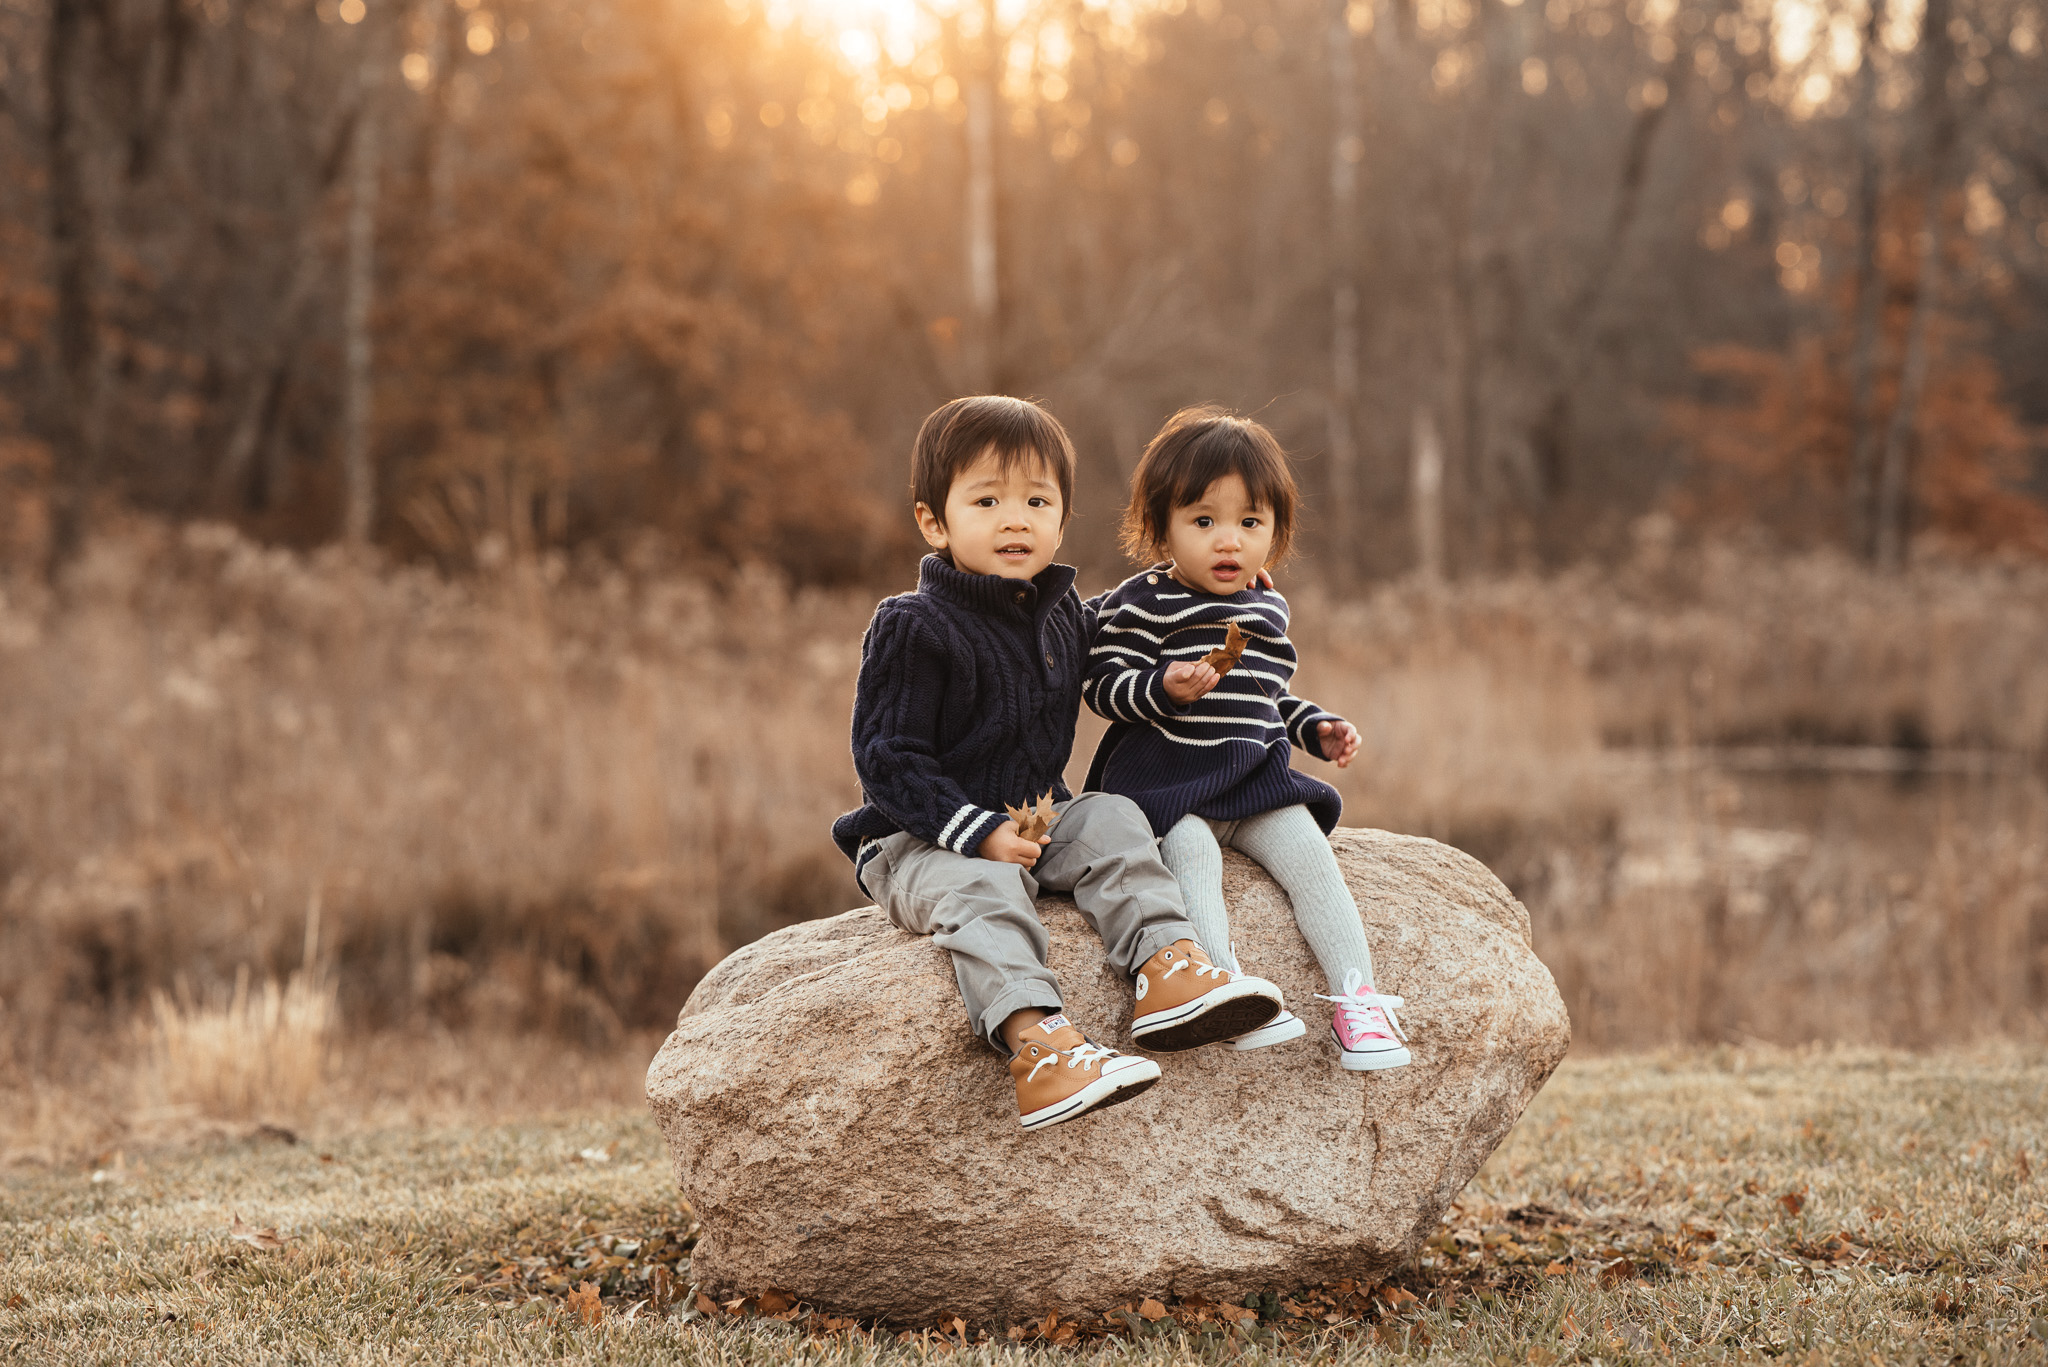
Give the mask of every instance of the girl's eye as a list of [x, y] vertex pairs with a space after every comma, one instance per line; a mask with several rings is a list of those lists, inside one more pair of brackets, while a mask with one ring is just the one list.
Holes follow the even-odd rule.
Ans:
[[995, 507], [998, 501], [992, 496], [985, 496], [975, 501], [975, 506], [984, 507]]
[[1042, 508], [1050, 506], [1049, 500], [1041, 496], [1033, 496], [1029, 501], [1029, 505], [1035, 508]]
[[1242, 520], [1241, 525], [1248, 529], [1257, 528], [1260, 524], [1260, 519], [1256, 517], [1247, 517]]
[[1207, 515], [1199, 515], [1194, 520], [1195, 527], [1206, 529], [1213, 525], [1213, 519]]

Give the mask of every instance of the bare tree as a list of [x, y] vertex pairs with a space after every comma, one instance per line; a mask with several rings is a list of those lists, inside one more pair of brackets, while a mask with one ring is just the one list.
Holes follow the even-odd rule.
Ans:
[[966, 86], [967, 187], [965, 213], [968, 289], [972, 318], [966, 336], [967, 386], [982, 393], [997, 390], [1002, 380], [997, 220], [996, 125], [1002, 46], [998, 33], [995, 0], [982, 0], [980, 7], [982, 33]]
[[1411, 511], [1412, 527], [1416, 548], [1415, 572], [1426, 582], [1440, 582], [1444, 576], [1442, 491], [1444, 459], [1442, 441], [1433, 411], [1426, 405], [1417, 405], [1414, 411], [1412, 430]]
[[1957, 114], [1947, 88], [1955, 51], [1948, 29], [1951, 0], [1925, 0], [1919, 43], [1921, 63], [1920, 109], [1925, 141], [1921, 222], [1918, 234], [1914, 301], [1907, 331], [1897, 399], [1885, 432], [1877, 493], [1874, 559], [1882, 567], [1895, 570], [1903, 564], [1910, 515], [1909, 456], [1931, 359], [1930, 327], [1940, 305], [1942, 286], [1942, 201], [1950, 157], [1958, 137]]
[[[1331, 111], [1329, 166], [1331, 223], [1330, 228], [1331, 387], [1327, 405], [1330, 500], [1338, 525], [1349, 526], [1356, 513], [1356, 487], [1359, 453], [1356, 427], [1360, 354], [1357, 215], [1358, 165], [1365, 150], [1360, 132], [1357, 61], [1349, 18], [1349, 0], [1329, 0], [1327, 34]], [[1355, 567], [1346, 561], [1342, 568], [1347, 574]]]
[[347, 267], [344, 318], [345, 387], [343, 421], [343, 470], [345, 487], [342, 536], [347, 543], [362, 544], [368, 541], [374, 520], [376, 497], [373, 439], [374, 393], [372, 318], [375, 293], [375, 246], [381, 163], [379, 95], [384, 78], [385, 53], [381, 15], [371, 15], [364, 22], [360, 105], [354, 128], [350, 203], [347, 230]]
[[44, 124], [46, 168], [49, 182], [49, 240], [55, 280], [56, 373], [60, 384], [51, 556], [54, 564], [70, 558], [82, 538], [86, 503], [98, 485], [102, 431], [102, 355], [96, 293], [100, 264], [99, 230], [88, 188], [86, 135], [81, 125], [80, 97], [84, 94], [87, 29], [94, 6], [87, 0], [53, 0], [47, 27], [44, 59], [48, 106]]
[[1857, 158], [1856, 245], [1855, 281], [1856, 299], [1855, 330], [1851, 360], [1852, 406], [1850, 442], [1851, 464], [1848, 491], [1848, 520], [1853, 549], [1861, 556], [1875, 555], [1874, 479], [1878, 446], [1878, 425], [1875, 410], [1875, 377], [1885, 283], [1878, 264], [1882, 172], [1875, 123], [1876, 64], [1886, 10], [1885, 0], [1869, 0], [1852, 118]]

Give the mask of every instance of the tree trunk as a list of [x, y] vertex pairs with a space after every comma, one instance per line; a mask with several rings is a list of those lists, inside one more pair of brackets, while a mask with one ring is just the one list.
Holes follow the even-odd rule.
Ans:
[[[372, 317], [375, 288], [375, 237], [381, 162], [379, 93], [383, 78], [383, 44], [379, 41], [383, 24], [363, 34], [365, 46], [361, 78], [361, 105], [354, 137], [350, 210], [347, 227], [347, 270], [344, 321], [345, 384], [343, 426], [344, 513], [341, 538], [351, 544], [365, 544], [372, 533], [376, 499], [373, 439], [374, 406]], [[374, 15], [364, 25], [377, 22]]]
[[1875, 554], [1873, 493], [1878, 427], [1875, 410], [1875, 373], [1885, 284], [1878, 263], [1881, 168], [1874, 126], [1875, 61], [1886, 11], [1885, 0], [1871, 0], [1863, 35], [1862, 57], [1852, 122], [1855, 129], [1858, 170], [1855, 279], [1855, 333], [1851, 363], [1852, 389], [1851, 449], [1847, 517], [1852, 549], [1857, 555], [1871, 559]]
[[1442, 442], [1434, 414], [1427, 405], [1418, 405], [1413, 414], [1411, 501], [1411, 512], [1416, 550], [1416, 573], [1427, 583], [1441, 582], [1444, 576], [1442, 493], [1444, 455]]
[[[258, 349], [260, 357], [213, 480], [212, 498], [216, 507], [230, 511], [242, 494], [264, 437], [274, 421], [279, 398], [296, 355], [295, 334], [319, 280], [322, 262], [321, 228], [328, 197], [345, 165], [354, 167], [359, 121], [365, 109], [360, 91], [355, 107], [340, 120], [329, 141], [294, 240], [292, 265], [283, 300], [271, 314]], [[276, 481], [271, 481], [270, 500], [277, 498]]]
[[967, 188], [966, 216], [968, 285], [972, 316], [966, 337], [967, 389], [978, 392], [996, 392], [1001, 384], [1000, 307], [997, 244], [996, 155], [997, 82], [1000, 76], [1001, 54], [994, 0], [983, 0], [981, 48], [966, 88]]
[[1918, 235], [1915, 296], [1907, 331], [1897, 399], [1884, 436], [1877, 497], [1874, 559], [1881, 568], [1895, 571], [1903, 565], [1910, 517], [1909, 456], [1931, 359], [1930, 327], [1939, 307], [1942, 279], [1941, 240], [1941, 203], [1948, 163], [1957, 137], [1956, 110], [1946, 91], [1954, 50], [1948, 31], [1950, 0], [1926, 0], [1919, 45], [1922, 64], [1921, 108], [1927, 137], [1921, 229]]
[[1330, 0], [1328, 33], [1332, 120], [1329, 159], [1331, 198], [1330, 249], [1331, 343], [1331, 389], [1327, 407], [1330, 501], [1338, 534], [1336, 560], [1343, 576], [1356, 571], [1357, 485], [1359, 455], [1356, 426], [1360, 345], [1358, 284], [1356, 277], [1358, 164], [1364, 151], [1359, 129], [1359, 101], [1356, 56], [1348, 16], [1348, 0]]
[[89, 195], [83, 130], [78, 126], [80, 70], [91, 6], [83, 0], [53, 0], [46, 34], [45, 69], [48, 104], [45, 133], [58, 364], [56, 467], [52, 501], [51, 570], [72, 558], [83, 540], [89, 501], [99, 481], [103, 426], [101, 345], [96, 295], [99, 271], [98, 231]]

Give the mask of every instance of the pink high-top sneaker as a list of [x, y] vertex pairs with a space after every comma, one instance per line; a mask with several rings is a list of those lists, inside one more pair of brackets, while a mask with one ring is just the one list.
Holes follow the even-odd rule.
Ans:
[[1364, 1071], [1387, 1069], [1409, 1064], [1412, 1056], [1403, 1043], [1406, 1039], [1392, 1009], [1406, 1005], [1402, 997], [1377, 993], [1356, 969], [1346, 973], [1343, 993], [1334, 996], [1316, 995], [1334, 1004], [1333, 1034], [1340, 1051], [1340, 1063], [1345, 1070]]

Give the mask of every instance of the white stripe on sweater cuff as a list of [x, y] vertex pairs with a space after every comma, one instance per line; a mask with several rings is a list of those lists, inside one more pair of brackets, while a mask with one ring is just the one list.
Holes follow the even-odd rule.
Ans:
[[1007, 814], [984, 810], [979, 817], [966, 825], [958, 834], [951, 846], [956, 852], [968, 857], [975, 857], [982, 842], [1005, 821], [1009, 820]]
[[978, 811], [982, 810], [971, 804], [967, 804], [958, 809], [940, 833], [937, 843], [943, 847], [952, 848], [952, 838], [963, 821]]

